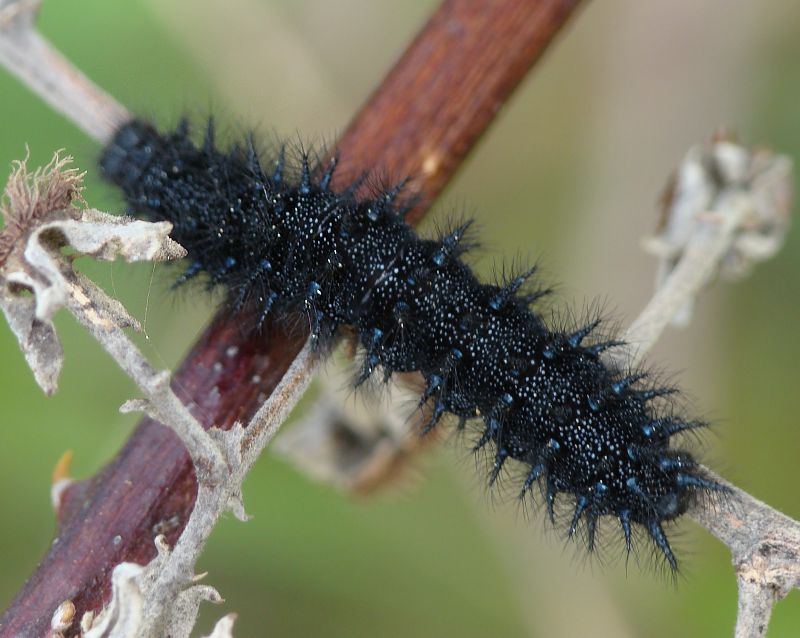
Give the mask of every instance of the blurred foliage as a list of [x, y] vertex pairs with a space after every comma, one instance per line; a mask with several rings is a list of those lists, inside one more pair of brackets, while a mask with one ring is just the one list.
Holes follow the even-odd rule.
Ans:
[[[493, 507], [462, 446], [444, 445], [420, 460], [419, 479], [412, 486], [357, 502], [311, 482], [268, 453], [244, 487], [251, 523], [223, 520], [199, 566], [229, 602], [204, 612], [204, 626], [227, 610], [239, 611], [237, 636], [484, 636], [563, 635], [730, 636], [736, 608], [735, 584], [726, 549], [688, 521], [680, 547], [686, 569], [677, 587], [622, 563], [604, 568], [574, 556], [555, 533], [542, 533], [541, 514], [526, 523], [512, 505]], [[651, 230], [656, 192], [682, 151], [731, 117], [746, 139], [758, 140], [800, 159], [800, 32], [800, 9], [792, 1], [770, 3], [770, 16], [742, 2], [709, 1], [705, 14], [690, 3], [615, 1], [590, 5], [522, 87], [450, 187], [433, 218], [462, 210], [477, 215], [490, 258], [478, 263], [489, 277], [500, 255], [542, 257], [549, 281], [565, 281], [563, 299], [611, 297], [611, 315], [629, 318], [646, 299], [654, 266], [630, 240]], [[91, 78], [134, 110], [169, 124], [184, 110], [201, 117], [213, 109], [234, 133], [241, 124], [315, 140], [334, 139], [428, 14], [435, 2], [377, 3], [362, 0], [125, 2], [49, 1], [41, 12], [40, 29]], [[800, 278], [800, 241], [794, 232], [782, 254], [740, 285], [717, 287], [702, 301], [698, 319], [688, 332], [671, 334], [657, 356], [665, 366], [688, 371], [679, 377], [703, 411], [720, 424], [708, 441], [708, 460], [744, 488], [796, 518], [800, 513], [795, 487], [800, 440], [791, 392], [800, 355], [797, 327]], [[65, 316], [57, 324], [68, 355], [58, 394], [48, 400], [37, 390], [9, 331], [0, 328], [2, 444], [0, 448], [0, 507], [6, 522], [0, 529], [0, 601], [9, 602], [50, 542], [54, 520], [48, 502], [50, 469], [65, 449], [75, 450], [74, 475], [88, 477], [114, 454], [136, 422], [116, 409], [136, 392], [105, 354]], [[156, 365], [173, 367], [212, 312], [213, 300], [196, 291], [168, 292], [169, 268], [85, 263], [81, 267], [145, 322], [148, 336], [137, 338]], [[5, 73], [0, 73], [0, 162], [6, 169], [30, 147], [32, 164], [45, 162], [56, 148], [66, 148], [89, 173], [86, 199], [100, 210], [123, 210], [116, 194], [96, 178], [96, 146]], [[777, 607], [769, 636], [797, 636], [800, 618], [797, 594]], [[613, 76], [614, 47], [642, 46], [639, 71]], [[695, 64], [725, 69], [729, 85], [712, 75], [698, 96], [683, 81]], [[625, 103], [620, 96], [652, 77], [663, 77], [663, 95], [642, 94], [640, 103]], [[597, 167], [605, 167], [604, 186], [615, 192], [616, 220], [601, 211]], [[733, 40], [745, 63], [725, 66], [718, 44]], [[657, 4], [678, 15], [675, 22], [645, 21]], [[708, 19], [673, 32], [683, 10]], [[614, 166], [626, 161], [635, 168], [609, 186]], [[624, 130], [634, 157], [614, 153]], [[665, 95], [674, 98], [681, 109], [658, 111]], [[670, 55], [649, 59], [651, 43]]]

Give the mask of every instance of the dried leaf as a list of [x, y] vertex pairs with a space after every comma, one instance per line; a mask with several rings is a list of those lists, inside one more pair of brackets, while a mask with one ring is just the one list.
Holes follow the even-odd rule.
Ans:
[[203, 638], [233, 638], [233, 624], [237, 617], [236, 613], [230, 613], [223, 617], [216, 623], [212, 633]]
[[108, 605], [98, 616], [94, 618], [89, 629], [83, 633], [84, 638], [137, 638], [143, 619], [143, 606], [144, 600], [139, 581], [146, 569], [133, 563], [121, 563], [115, 567], [112, 573], [112, 598]]
[[[0, 235], [0, 305], [38, 384], [49, 395], [55, 392], [63, 361], [63, 352], [52, 324], [52, 316], [66, 301], [69, 295], [81, 295], [76, 284], [82, 277], [72, 269], [71, 260], [60, 251], [65, 246], [71, 246], [77, 253], [105, 260], [121, 257], [128, 261], [151, 260], [163, 261], [183, 257], [186, 251], [167, 236], [172, 226], [165, 222], [153, 223], [110, 215], [91, 209], [79, 210], [73, 205], [81, 200], [83, 172], [66, 168], [72, 158], [62, 158], [56, 153], [51, 163], [30, 173], [24, 160], [16, 163], [5, 189], [0, 209], [6, 225]], [[117, 301], [113, 301], [106, 309], [121, 327], [139, 326]]]

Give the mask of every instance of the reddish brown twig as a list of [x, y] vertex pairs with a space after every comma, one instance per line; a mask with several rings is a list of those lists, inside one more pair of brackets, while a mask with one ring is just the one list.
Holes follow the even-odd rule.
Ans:
[[[347, 176], [371, 167], [394, 176], [414, 175], [414, 190], [422, 197], [412, 217], [417, 222], [522, 77], [538, 59], [581, 0], [450, 0], [442, 5], [353, 122], [338, 145]], [[173, 544], [189, 517], [196, 493], [194, 470], [184, 447], [170, 431], [145, 418], [115, 459], [94, 478], [73, 485], [62, 494], [57, 539], [35, 573], [31, 576], [0, 621], [0, 636], [42, 635], [47, 632], [51, 612], [66, 598], [75, 602], [77, 619], [87, 610], [98, 610], [109, 597], [108, 576], [115, 565], [123, 561], [146, 563], [154, 557], [153, 536], [160, 531]], [[175, 389], [203, 424], [228, 428], [236, 421], [247, 422], [264, 398], [272, 391], [302, 346], [304, 335], [288, 338], [279, 334], [268, 340], [248, 337], [224, 314], [219, 314], [177, 372]]]

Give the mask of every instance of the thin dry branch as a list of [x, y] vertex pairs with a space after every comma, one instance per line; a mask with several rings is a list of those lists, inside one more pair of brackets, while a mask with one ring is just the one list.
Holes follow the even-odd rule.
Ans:
[[[78, 253], [106, 260], [122, 257], [129, 261], [179, 259], [187, 253], [169, 238], [171, 223], [152, 223], [109, 215], [92, 209], [80, 210], [73, 206], [82, 189], [82, 174], [66, 167], [71, 159], [55, 157], [49, 165], [30, 174], [23, 160], [17, 163], [6, 188], [2, 210], [6, 225], [0, 239], [9, 239], [0, 266], [0, 306], [14, 327], [37, 379], [47, 393], [54, 391], [62, 355], [52, 322], [53, 315], [62, 307], [67, 308], [144, 392], [146, 399], [125, 404], [154, 414], [180, 437], [194, 462], [201, 494], [215, 494], [231, 485], [227, 478], [232, 463], [239, 464], [238, 457], [230, 462], [217, 442], [193, 417], [169, 387], [169, 372], [156, 373], [123, 330], [139, 324], [114, 300], [73, 269], [73, 259], [61, 250], [67, 245]], [[126, 607], [114, 609], [99, 619], [97, 627], [86, 626], [86, 636], [101, 635], [113, 628], [112, 635], [131, 635], [131, 626], [146, 628], [147, 613], [153, 607], [158, 615], [151, 625], [165, 625], [182, 606], [176, 604], [191, 578], [190, 568], [176, 569], [173, 554], [163, 561], [163, 573], [187, 574], [183, 580], [160, 588], [150, 587], [143, 605], [137, 596], [129, 597]], [[75, 617], [75, 605], [68, 600], [61, 603], [50, 621], [53, 633], [63, 633]], [[181, 614], [178, 620], [189, 627], [183, 633], [188, 636], [201, 598], [197, 597], [192, 614]], [[37, 323], [49, 339], [31, 338]], [[207, 516], [209, 508], [196, 508], [193, 517]], [[151, 600], [165, 601], [169, 604], [152, 605]]]
[[128, 111], [94, 84], [68, 61], [44, 38], [35, 30], [34, 23], [42, 0], [0, 0], [0, 63], [23, 83], [37, 93], [41, 98], [94, 139], [102, 143], [108, 140], [119, 125], [131, 118]]
[[[110, 261], [120, 256], [130, 261], [146, 259], [165, 260], [185, 257], [185, 251], [168, 237], [170, 223], [152, 223], [113, 216], [90, 209], [80, 211], [72, 206], [82, 189], [81, 174], [67, 167], [69, 160], [56, 157], [47, 168], [28, 173], [24, 162], [18, 162], [6, 188], [8, 200], [2, 208], [7, 223], [4, 231], [13, 237], [0, 265], [1, 309], [20, 326], [44, 322], [55, 340], [51, 318], [63, 306], [95, 338], [142, 391], [146, 398], [125, 403], [123, 411], [140, 410], [153, 415], [177, 434], [191, 456], [198, 478], [198, 496], [190, 520], [174, 549], [170, 550], [160, 536], [156, 541], [160, 555], [145, 569], [127, 562], [114, 569], [113, 580], [114, 599], [102, 615], [81, 620], [85, 636], [158, 635], [189, 636], [201, 600], [222, 600], [213, 588], [194, 584], [194, 564], [219, 517], [228, 509], [244, 520], [245, 516], [240, 494], [243, 479], [286, 415], [286, 409], [305, 388], [312, 375], [300, 383], [281, 384], [258, 413], [250, 429], [235, 427], [228, 432], [205, 430], [170, 389], [168, 372], [156, 372], [123, 330], [138, 325], [122, 306], [73, 269], [73, 259], [61, 250], [66, 244], [79, 253]], [[47, 359], [53, 348], [49, 342], [29, 340], [22, 344], [38, 354], [29, 358], [37, 378], [49, 379], [42, 387], [51, 392], [56, 381], [36, 370], [39, 365], [49, 371], [53, 364]], [[75, 605], [67, 599], [54, 612], [50, 625], [55, 634], [67, 630], [75, 617]], [[306, 347], [294, 364], [302, 367], [315, 358]], [[32, 293], [32, 298], [19, 294], [22, 289]]]

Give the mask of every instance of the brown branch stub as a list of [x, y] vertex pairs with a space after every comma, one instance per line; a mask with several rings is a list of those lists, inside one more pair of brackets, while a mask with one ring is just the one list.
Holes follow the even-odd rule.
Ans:
[[272, 451], [283, 456], [312, 479], [331, 485], [344, 492], [363, 495], [404, 484], [410, 478], [423, 449], [430, 448], [442, 439], [435, 430], [420, 437], [420, 430], [431, 416], [430, 405], [424, 405], [410, 413], [408, 406], [417, 403], [424, 389], [424, 381], [418, 373], [397, 373], [377, 401], [375, 397], [352, 396], [349, 386], [350, 367], [335, 361], [327, 366], [327, 374], [319, 380], [323, 394], [290, 429], [282, 431], [273, 444]]
[[446, 0], [411, 44], [344, 133], [338, 146], [350, 169], [339, 173], [340, 183], [366, 169], [375, 169], [397, 178], [412, 177], [411, 189], [420, 195], [420, 203], [406, 218], [412, 223], [419, 222], [432, 201], [447, 183], [472, 147], [529, 69], [541, 56], [580, 4], [580, 0], [502, 1]]
[[[353, 123], [339, 145], [344, 166], [351, 175], [379, 165], [388, 175], [422, 175], [414, 186], [424, 201], [414, 213], [417, 221], [513, 89], [566, 22], [580, 0], [450, 1], [439, 9]], [[44, 634], [48, 620], [40, 610], [56, 608], [63, 600], [73, 600], [78, 618], [87, 610], [99, 610], [110, 594], [109, 577], [114, 566], [125, 561], [146, 564], [153, 558], [153, 528], [166, 530], [167, 542], [173, 543], [186, 523], [196, 495], [192, 464], [177, 437], [153, 421], [145, 419], [115, 459], [90, 481], [73, 484], [62, 494], [58, 539], [0, 620], [0, 636]], [[191, 351], [176, 376], [181, 398], [201, 423], [227, 429], [236, 421], [246, 422], [282, 378], [302, 346], [303, 338], [290, 339], [276, 332], [269, 340], [244, 335], [236, 324], [221, 313]], [[86, 107], [81, 115], [57, 105], [34, 74], [15, 71], [21, 79], [42, 93], [48, 101], [78, 122], [97, 140], [107, 139], [114, 125], [128, 117], [124, 109], [108, 108], [96, 118], [97, 94], [87, 101], [85, 88], [56, 83], [56, 89], [71, 93], [77, 108]], [[56, 76], [64, 75], [64, 61], [45, 54], [33, 66], [48, 67]], [[5, 33], [0, 33], [0, 59], [18, 61], [18, 51], [3, 48]], [[452, 49], [456, 32], [471, 45], [457, 52]], [[425, 78], [425, 91], [397, 93]], [[117, 545], [107, 542], [109, 533], [122, 539]], [[434, 82], [436, 77], [448, 77], [448, 82]], [[483, 55], [491, 55], [491, 64], [485, 64]]]

